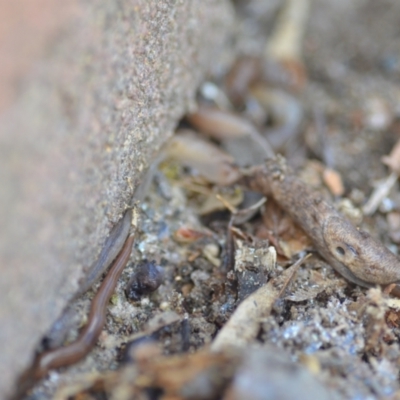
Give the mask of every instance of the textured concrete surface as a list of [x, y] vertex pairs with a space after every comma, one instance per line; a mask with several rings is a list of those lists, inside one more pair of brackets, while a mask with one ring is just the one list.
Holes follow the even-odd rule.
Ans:
[[[196, 88], [222, 47], [232, 24], [233, 16], [228, 0], [208, 0], [200, 2], [173, 1], [121, 0], [110, 2], [78, 0], [67, 18], [43, 31], [40, 51], [17, 71], [18, 95], [0, 116], [0, 272], [0, 399], [7, 397], [19, 372], [27, 365], [40, 338], [59, 314], [75, 290], [84, 269], [92, 263], [111, 227], [121, 216], [151, 159], [173, 130], [177, 121], [193, 102]], [[4, 43], [12, 39], [12, 26]], [[37, 31], [33, 28], [31, 38], [34, 43]]]

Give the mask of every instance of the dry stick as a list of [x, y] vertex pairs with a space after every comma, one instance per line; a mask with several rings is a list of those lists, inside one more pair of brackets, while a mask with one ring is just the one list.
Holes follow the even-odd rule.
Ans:
[[311, 254], [306, 254], [308, 255], [301, 256], [301, 258], [292, 266], [290, 274], [287, 277], [280, 291], [279, 290], [278, 298], [282, 298], [285, 293], [288, 287], [292, 281], [300, 266], [302, 264], [309, 258], [311, 257]]
[[392, 189], [396, 183], [398, 179], [398, 174], [395, 172], [391, 172], [384, 181], [383, 181], [375, 188], [368, 201], [364, 205], [362, 209], [365, 215], [371, 215], [377, 210], [381, 203], [383, 199], [387, 197]]
[[277, 23], [277, 27], [266, 45], [265, 52], [266, 56], [274, 58], [278, 60], [292, 60], [301, 63], [301, 56], [302, 52], [301, 48], [307, 19], [309, 14], [308, 12], [310, 0], [287, 0], [282, 13]]
[[231, 221], [231, 225], [239, 225], [244, 223], [250, 220], [259, 210], [263, 206], [267, 200], [265, 197], [263, 197], [255, 203], [248, 207], [244, 209], [238, 209], [231, 204], [224, 198], [220, 194], [216, 194], [216, 198], [231, 212], [232, 216]]
[[387, 177], [387, 178], [377, 185], [366, 204], [363, 207], [363, 211], [365, 215], [371, 215], [377, 210], [381, 203], [384, 198], [388, 196], [390, 192], [396, 183], [400, 174], [400, 138], [391, 150], [390, 154], [382, 157], [382, 162], [388, 166], [392, 172]]
[[386, 285], [400, 282], [400, 263], [397, 257], [382, 244], [374, 239], [367, 233], [357, 229], [341, 214], [317, 192], [313, 190], [293, 174], [282, 157], [267, 160], [265, 165], [253, 168], [244, 173], [242, 182], [251, 189], [262, 193], [267, 196], [272, 196], [275, 200], [307, 234], [311, 238], [316, 249], [322, 257], [326, 259], [333, 268], [351, 282], [367, 287], [377, 285]]
[[256, 337], [260, 328], [260, 321], [270, 314], [273, 305], [283, 294], [292, 280], [299, 267], [309, 256], [305, 256], [300, 259], [276, 278], [272, 280], [254, 292], [241, 303], [235, 311], [229, 320], [219, 332], [211, 346], [212, 351], [219, 351], [229, 347], [243, 347]]

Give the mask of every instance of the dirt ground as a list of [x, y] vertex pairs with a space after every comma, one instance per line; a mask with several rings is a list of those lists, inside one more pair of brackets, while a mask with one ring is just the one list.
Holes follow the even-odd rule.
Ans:
[[[236, 262], [234, 268], [226, 262], [229, 251], [227, 237], [230, 214], [214, 196], [218, 193], [235, 206], [244, 208], [249, 195], [238, 185], [224, 187], [210, 183], [189, 166], [169, 159], [162, 162], [141, 205], [142, 219], [133, 254], [109, 306], [106, 326], [96, 347], [84, 361], [66, 369], [53, 371], [27, 398], [116, 399], [294, 399], [299, 397], [362, 399], [400, 399], [399, 370], [400, 302], [377, 287], [362, 288], [347, 281], [316, 253], [304, 233], [269, 199], [252, 219], [236, 226], [234, 235]], [[279, 90], [302, 111], [293, 136], [279, 148], [300, 177], [315, 190], [320, 192], [356, 225], [367, 231], [397, 255], [400, 241], [400, 200], [398, 183], [394, 182], [372, 211], [365, 207], [374, 189], [387, 180], [391, 171], [381, 158], [390, 153], [400, 136], [400, 3], [393, 0], [376, 1], [370, 0], [313, 0], [310, 5], [301, 44], [303, 66], [294, 68], [301, 78], [296, 84], [268, 82], [266, 86]], [[300, 249], [313, 255], [302, 264], [286, 290], [276, 298], [270, 312], [258, 321], [258, 333], [243, 347], [212, 353], [209, 346], [240, 303], [261, 285], [274, 279], [297, 260]], [[233, 54], [263, 57], [265, 45], [276, 28], [282, 5], [279, 1], [238, 1], [236, 5], [238, 22], [232, 46], [221, 58]], [[150, 294], [145, 293], [137, 300], [126, 300], [125, 289], [131, 275], [144, 260], [154, 260], [163, 272], [161, 287]], [[210, 71], [210, 81], [223, 91], [227, 71]], [[78, 301], [77, 306], [84, 320], [95, 290]], [[260, 121], [250, 107], [241, 105], [234, 108], [237, 114]], [[261, 118], [263, 127], [274, 128], [277, 116], [273, 112]], [[264, 263], [272, 245], [277, 253], [276, 262]], [[327, 170], [335, 171], [344, 188], [327, 177]], [[77, 336], [76, 328], [70, 333], [68, 341]], [[290, 118], [290, 105], [286, 104], [288, 111], [282, 119]], [[203, 98], [208, 86], [202, 86]], [[180, 126], [189, 127], [186, 119]]]

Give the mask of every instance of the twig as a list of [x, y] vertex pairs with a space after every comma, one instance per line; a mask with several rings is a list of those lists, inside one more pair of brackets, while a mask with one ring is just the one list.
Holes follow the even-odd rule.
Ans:
[[277, 24], [277, 28], [268, 42], [266, 48], [266, 55], [274, 58], [278, 60], [292, 60], [300, 63], [302, 50], [301, 49], [304, 33], [306, 20], [307, 21], [310, 0], [287, 0]]
[[362, 209], [363, 213], [366, 215], [372, 215], [377, 209], [381, 203], [384, 198], [388, 196], [389, 193], [397, 181], [399, 175], [395, 172], [392, 172], [386, 179], [375, 188], [369, 199], [365, 204]]
[[285, 293], [289, 285], [292, 281], [300, 266], [302, 264], [309, 258], [311, 257], [311, 253], [308, 254], [303, 256], [298, 260], [293, 265], [291, 269], [292, 271], [289, 276], [288, 276], [279, 293], [278, 298], [282, 298]]
[[[302, 45], [307, 18], [310, 0], [287, 0], [281, 14], [274, 32], [265, 47], [265, 64], [264, 69], [268, 77], [275, 68], [273, 64], [276, 63], [289, 74], [289, 81], [285, 82], [297, 90], [303, 87], [306, 80], [306, 74], [302, 59]], [[276, 75], [275, 71], [271, 76]]]

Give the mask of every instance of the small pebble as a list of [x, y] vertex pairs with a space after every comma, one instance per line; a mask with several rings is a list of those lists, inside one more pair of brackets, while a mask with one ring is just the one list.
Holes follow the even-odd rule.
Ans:
[[149, 294], [155, 291], [162, 283], [164, 279], [164, 273], [162, 268], [157, 265], [154, 261], [149, 261], [145, 260], [137, 266], [125, 289], [125, 294], [127, 298], [134, 301], [138, 301], [141, 297]]
[[364, 123], [366, 127], [372, 130], [377, 131], [381, 131], [387, 129], [393, 120], [393, 114], [389, 106], [385, 100], [379, 97], [374, 96], [366, 99], [364, 106]]
[[204, 257], [212, 264], [217, 267], [219, 267], [221, 263], [221, 261], [218, 257], [220, 252], [219, 247], [215, 244], [210, 243], [210, 244], [205, 245], [202, 251]]

